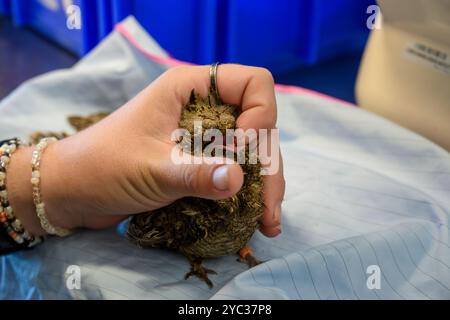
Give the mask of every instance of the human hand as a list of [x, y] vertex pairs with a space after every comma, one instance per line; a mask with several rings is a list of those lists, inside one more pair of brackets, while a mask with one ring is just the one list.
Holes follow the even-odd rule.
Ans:
[[[181, 197], [192, 196], [216, 200], [228, 198], [238, 192], [243, 182], [243, 173], [239, 164], [175, 164], [171, 159], [171, 153], [175, 143], [171, 138], [172, 132], [177, 129], [182, 109], [188, 100], [192, 89], [204, 97], [208, 94], [210, 85], [209, 66], [184, 66], [170, 69], [125, 105], [97, 124], [75, 135], [49, 146], [44, 154], [41, 169], [41, 186], [49, 220], [55, 225], [70, 229], [78, 227], [101, 228], [112, 226], [132, 214], [149, 211], [165, 206]], [[242, 112], [237, 121], [237, 127], [244, 129], [274, 129], [276, 124], [276, 105], [273, 78], [266, 69], [236, 65], [220, 65], [218, 79], [219, 94], [224, 102], [242, 106]], [[264, 177], [264, 196], [265, 208], [261, 230], [266, 236], [277, 236], [281, 231], [281, 204], [284, 194], [284, 181], [281, 161], [277, 174]], [[19, 166], [25, 161], [29, 166], [30, 148], [17, 152], [17, 160], [12, 162], [10, 172], [22, 172], [7, 178], [14, 190], [19, 190], [24, 178], [29, 185], [28, 169], [20, 170]], [[25, 208], [22, 192], [10, 193], [10, 199], [17, 215], [32, 211], [32, 204]], [[19, 216], [26, 227], [36, 234], [43, 234], [33, 211], [32, 217]]]

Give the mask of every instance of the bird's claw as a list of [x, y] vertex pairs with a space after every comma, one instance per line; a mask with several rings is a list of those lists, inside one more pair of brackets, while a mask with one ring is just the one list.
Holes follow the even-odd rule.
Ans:
[[212, 281], [208, 278], [208, 274], [217, 274], [217, 272], [211, 269], [202, 266], [201, 263], [197, 263], [193, 262], [195, 263], [191, 263], [191, 270], [187, 273], [186, 274], [184, 278], [186, 280], [192, 276], [195, 276], [202, 280], [207, 284], [210, 289], [214, 286], [213, 285]]

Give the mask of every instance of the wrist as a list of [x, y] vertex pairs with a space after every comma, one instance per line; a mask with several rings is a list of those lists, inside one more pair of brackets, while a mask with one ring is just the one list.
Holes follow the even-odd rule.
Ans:
[[[36, 209], [33, 201], [31, 180], [31, 158], [34, 147], [27, 147], [17, 151], [12, 160], [8, 172], [8, 186], [10, 202], [17, 216], [22, 222], [27, 231], [37, 236], [46, 235], [46, 233], [41, 226], [41, 223], [36, 213]], [[41, 173], [41, 190], [42, 196], [46, 209], [46, 216], [51, 224], [58, 227], [72, 229], [78, 226], [76, 219], [66, 212], [66, 201], [67, 197], [66, 190], [63, 179], [63, 172], [57, 156], [57, 142], [47, 148], [42, 157], [40, 173]]]
[[77, 228], [81, 226], [80, 215], [72, 210], [73, 196], [73, 192], [69, 191], [72, 185], [68, 183], [70, 181], [69, 176], [72, 168], [72, 164], [64, 162], [68, 159], [63, 156], [61, 145], [64, 145], [65, 139], [49, 145], [42, 154], [42, 158], [40, 166], [41, 182], [41, 193], [42, 199], [45, 204], [46, 217], [52, 226], [69, 230]]
[[16, 216], [22, 223], [25, 229], [30, 233], [36, 236], [40, 236], [45, 235], [45, 231], [40, 226], [39, 220], [36, 215], [32, 197], [30, 178], [31, 178], [31, 166], [30, 162], [32, 153], [32, 147], [25, 147], [16, 151], [10, 162], [7, 174], [7, 185], [10, 204], [14, 211]]

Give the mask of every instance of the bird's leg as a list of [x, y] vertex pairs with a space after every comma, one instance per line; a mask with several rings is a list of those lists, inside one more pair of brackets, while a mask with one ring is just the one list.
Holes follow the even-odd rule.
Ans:
[[261, 263], [258, 259], [253, 256], [253, 254], [252, 250], [250, 246], [246, 245], [239, 251], [239, 256], [238, 261], [241, 262], [245, 263], [251, 268]]
[[213, 287], [213, 284], [210, 279], [209, 279], [207, 274], [218, 274], [215, 271], [207, 268], [202, 265], [202, 259], [200, 258], [192, 258], [194, 259], [189, 259], [191, 265], [191, 269], [185, 276], [185, 280], [189, 278], [191, 276], [195, 276], [202, 280], [207, 284], [210, 289]]

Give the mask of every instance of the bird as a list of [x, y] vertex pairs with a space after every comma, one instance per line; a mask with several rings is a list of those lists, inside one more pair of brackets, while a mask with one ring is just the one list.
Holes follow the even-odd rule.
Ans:
[[[248, 242], [258, 228], [264, 211], [263, 194], [263, 182], [261, 174], [261, 165], [259, 160], [253, 163], [249, 161], [249, 148], [245, 148], [245, 163], [241, 164], [244, 174], [243, 185], [239, 192], [229, 198], [221, 200], [212, 200], [193, 197], [186, 197], [179, 199], [165, 207], [132, 216], [129, 221], [127, 236], [130, 241], [143, 248], [164, 248], [178, 252], [186, 257], [190, 264], [190, 271], [185, 274], [185, 279], [195, 276], [202, 280], [212, 289], [213, 285], [207, 274], [217, 274], [214, 270], [206, 268], [203, 264], [204, 260], [239, 253], [239, 261], [244, 262], [250, 267], [256, 266], [260, 262], [253, 254]], [[186, 151], [194, 154], [194, 140], [196, 135], [201, 135], [208, 129], [218, 129], [225, 137], [227, 129], [235, 129], [240, 108], [235, 105], [225, 104], [211, 93], [203, 98], [192, 90], [189, 100], [182, 110], [179, 127], [189, 132], [190, 141], [186, 141], [192, 147]], [[202, 121], [202, 130], [195, 129], [195, 121]], [[201, 152], [205, 153], [208, 143], [203, 142]], [[238, 154], [234, 152], [233, 157], [235, 161]], [[178, 141], [181, 145], [184, 141]]]

